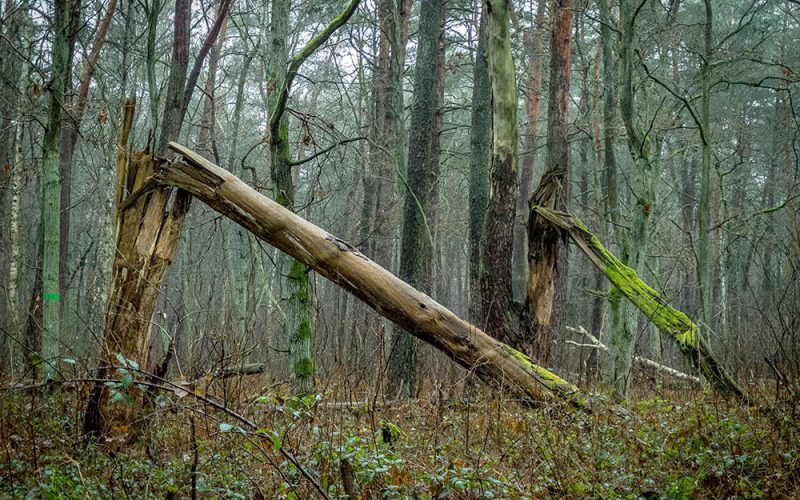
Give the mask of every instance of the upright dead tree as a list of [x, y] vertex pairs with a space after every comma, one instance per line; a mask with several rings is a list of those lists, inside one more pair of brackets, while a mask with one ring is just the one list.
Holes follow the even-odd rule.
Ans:
[[[138, 154], [126, 161], [125, 154], [134, 108], [134, 101], [124, 100], [118, 149], [117, 201], [115, 251], [104, 331], [103, 360], [98, 371], [98, 378], [114, 375], [119, 368], [135, 366], [147, 369], [151, 322], [160, 288], [168, 265], [172, 260], [190, 201], [189, 194], [166, 187], [152, 188], [153, 158], [150, 154]], [[190, 0], [177, 0], [175, 5], [173, 56], [161, 132], [156, 151], [162, 151], [170, 140], [177, 138], [204, 61], [225, 20], [232, 0], [220, 0], [223, 5], [202, 46], [187, 77], [191, 4]], [[108, 434], [112, 432], [126, 436], [141, 403], [141, 394], [135, 390], [130, 393], [131, 405], [114, 404], [111, 400], [109, 388], [102, 384], [95, 384], [89, 399], [84, 419], [84, 431], [89, 434]], [[135, 203], [122, 202], [125, 193], [134, 193], [143, 189], [149, 194], [137, 198]]]
[[[530, 206], [561, 210], [566, 208], [569, 194], [568, 189], [570, 165], [570, 152], [568, 140], [568, 110], [572, 40], [573, 0], [553, 0], [551, 6], [552, 23], [550, 45], [550, 67], [546, 169], [530, 201]], [[526, 304], [526, 322], [529, 326], [531, 339], [535, 346], [533, 353], [540, 363], [547, 364], [550, 360], [555, 334], [551, 325], [554, 307], [563, 307], [563, 301], [556, 299], [557, 288], [566, 284], [566, 258], [559, 258], [561, 248], [565, 248], [560, 242], [561, 233], [533, 212], [529, 217], [528, 236], [528, 248], [529, 271]]]

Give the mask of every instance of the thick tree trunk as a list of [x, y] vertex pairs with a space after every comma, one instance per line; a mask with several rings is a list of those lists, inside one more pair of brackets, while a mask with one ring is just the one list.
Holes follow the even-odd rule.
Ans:
[[[425, 262], [430, 259], [433, 237], [429, 217], [431, 192], [433, 185], [431, 171], [431, 142], [436, 108], [436, 96], [437, 52], [442, 26], [440, 14], [442, 10], [441, 0], [423, 0], [421, 4], [420, 30], [414, 89], [415, 98], [412, 110], [408, 159], [406, 171], [403, 229], [401, 238], [400, 261], [400, 277], [413, 286], [426, 286]], [[388, 395], [393, 398], [399, 397], [410, 398], [416, 397], [417, 389], [416, 345], [412, 337], [402, 330], [395, 330], [389, 358], [387, 387]]]
[[486, 3], [488, 17], [486, 55], [489, 76], [492, 88], [492, 123], [491, 190], [485, 230], [485, 241], [490, 243], [483, 248], [483, 273], [481, 279], [481, 291], [483, 306], [483, 319], [487, 333], [525, 352], [530, 350], [524, 335], [519, 335], [520, 331], [516, 324], [517, 316], [513, 299], [512, 282], [512, 261], [515, 208], [517, 189], [517, 171], [519, 135], [517, 117], [517, 86], [511, 48], [510, 27], [510, 0], [491, 0]]
[[59, 151], [60, 203], [59, 224], [60, 228], [59, 243], [59, 283], [58, 287], [60, 292], [59, 317], [61, 334], [72, 334], [72, 325], [70, 316], [73, 297], [68, 291], [69, 259], [69, 241], [64, 236], [65, 228], [68, 233], [72, 179], [72, 164], [63, 162], [65, 155], [72, 156], [75, 144], [65, 144], [66, 136], [72, 135], [76, 125], [71, 118], [75, 111], [75, 103], [73, 99], [74, 88], [72, 78], [75, 50], [82, 20], [82, 4], [80, 0], [68, 0], [70, 13], [67, 31], [67, 61], [64, 70], [64, 94], [62, 104], [62, 121], [59, 132]]
[[[548, 125], [547, 169], [531, 199], [530, 205], [562, 210], [566, 208], [569, 195], [570, 154], [568, 140], [568, 108], [572, 36], [573, 0], [552, 0], [552, 25], [550, 47], [550, 69]], [[545, 221], [531, 213], [528, 231], [528, 247], [529, 273], [525, 313], [529, 316], [525, 319], [531, 330], [530, 334], [538, 361], [544, 364], [549, 363], [556, 334], [551, 325], [554, 307], [564, 307], [554, 301], [558, 286], [565, 286], [566, 259], [559, 260], [560, 233]]]
[[[262, 195], [228, 172], [182, 146], [173, 143], [172, 147], [184, 159], [158, 164], [157, 181], [161, 186], [172, 186], [188, 192], [268, 243], [285, 252], [353, 294], [399, 327], [443, 351], [464, 367], [475, 372], [490, 384], [500, 386], [529, 403], [563, 398], [579, 405], [585, 404], [577, 388], [533, 363], [522, 353], [488, 336], [484, 332], [460, 319], [450, 311], [384, 269], [356, 250], [353, 246], [321, 229]], [[131, 198], [126, 204], [138, 205], [146, 195]]]
[[59, 168], [59, 141], [63, 116], [64, 92], [66, 84], [69, 52], [69, 29], [71, 14], [72, 0], [57, 0], [54, 5], [54, 26], [55, 38], [53, 44], [48, 121], [43, 142], [43, 190], [42, 213], [43, 239], [42, 298], [43, 308], [43, 332], [41, 356], [44, 362], [44, 374], [46, 378], [55, 377], [57, 367], [56, 358], [59, 352], [60, 334], [60, 288], [59, 284], [61, 187]]

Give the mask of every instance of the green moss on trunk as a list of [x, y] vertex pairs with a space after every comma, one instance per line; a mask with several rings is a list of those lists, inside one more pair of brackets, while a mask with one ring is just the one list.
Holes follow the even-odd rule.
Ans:
[[696, 324], [684, 313], [673, 308], [664, 296], [642, 281], [634, 270], [624, 264], [605, 248], [602, 244], [578, 218], [570, 214], [557, 212], [536, 206], [535, 211], [543, 218], [568, 233], [578, 246], [605, 275], [619, 291], [647, 316], [660, 331], [675, 340], [684, 354], [692, 360], [701, 370], [703, 374], [719, 392], [747, 398], [736, 383], [719, 362], [711, 350], [707, 341], [701, 334]]

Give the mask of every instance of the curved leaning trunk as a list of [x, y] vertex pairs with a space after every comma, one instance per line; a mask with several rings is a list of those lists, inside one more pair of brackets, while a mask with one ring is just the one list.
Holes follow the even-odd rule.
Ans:
[[677, 343], [682, 353], [698, 366], [703, 374], [717, 391], [721, 393], [747, 399], [745, 394], [717, 359], [711, 350], [709, 343], [695, 323], [690, 320], [686, 314], [673, 308], [663, 296], [640, 279], [635, 270], [627, 266], [605, 249], [601, 242], [573, 215], [540, 207], [532, 207], [537, 215], [568, 235], [589, 259], [630, 302], [649, 318], [658, 329]]
[[[264, 241], [296, 259], [353, 294], [395, 324], [446, 353], [463, 367], [472, 370], [485, 381], [531, 403], [555, 400], [567, 400], [579, 406], [586, 405], [582, 395], [576, 387], [532, 362], [522, 353], [488, 335], [476, 327], [466, 322], [422, 292], [418, 291], [368, 258], [348, 243], [332, 235], [288, 210], [276, 202], [262, 195], [232, 174], [182, 146], [171, 142], [170, 147], [183, 157], [173, 161], [165, 162], [157, 166], [154, 180], [163, 187], [172, 186], [189, 193], [215, 210], [231, 219]], [[132, 194], [126, 205], [136, 202], [136, 197], [144, 195], [144, 191]]]

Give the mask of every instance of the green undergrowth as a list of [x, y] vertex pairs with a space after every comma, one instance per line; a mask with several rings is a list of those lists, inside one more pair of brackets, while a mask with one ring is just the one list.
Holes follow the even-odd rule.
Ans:
[[344, 498], [342, 463], [348, 464], [361, 498], [791, 498], [800, 494], [800, 432], [795, 405], [768, 403], [748, 408], [714, 399], [681, 395], [635, 401], [625, 408], [614, 406], [602, 396], [595, 396], [591, 413], [561, 407], [528, 409], [486, 392], [468, 403], [448, 396], [378, 409], [369, 404], [358, 404], [346, 409], [325, 407], [331, 395], [286, 399], [279, 394], [268, 394], [229, 406], [258, 424], [258, 430], [243, 427], [237, 419], [185, 397], [161, 395], [136, 444], [99, 443], [120, 449], [112, 452], [80, 439], [80, 398], [73, 393], [0, 393], [0, 498], [189, 498], [196, 453], [196, 491], [199, 498], [317, 498], [312, 485], [280, 450], [291, 452], [331, 498]]

